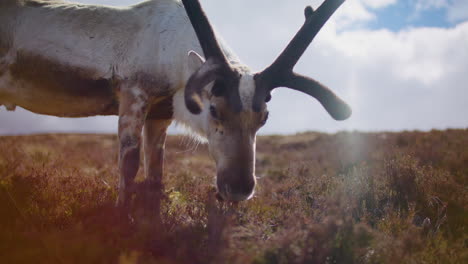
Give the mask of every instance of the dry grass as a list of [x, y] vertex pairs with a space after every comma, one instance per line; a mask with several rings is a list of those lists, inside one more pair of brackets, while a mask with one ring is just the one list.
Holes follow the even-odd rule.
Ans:
[[260, 137], [258, 142], [257, 173], [260, 178], [255, 198], [234, 208], [214, 202], [212, 191], [214, 167], [203, 145], [196, 152], [188, 151], [181, 137], [170, 137], [167, 150], [165, 183], [166, 197], [163, 203], [162, 226], [156, 227], [147, 219], [140, 217], [134, 225], [121, 220], [113, 206], [117, 194], [116, 137], [108, 135], [43, 135], [0, 138], [0, 263], [284, 263], [468, 263], [468, 202], [468, 130], [366, 134], [362, 133], [339, 133], [334, 135], [309, 133], [289, 137], [277, 136]]

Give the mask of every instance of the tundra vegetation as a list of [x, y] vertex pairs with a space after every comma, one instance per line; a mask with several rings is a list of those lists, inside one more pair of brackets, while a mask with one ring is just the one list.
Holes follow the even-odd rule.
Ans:
[[[0, 137], [0, 263], [319, 263], [468, 263], [467, 209], [468, 205], [468, 129], [424, 132], [376, 133], [343, 132], [331, 135], [311, 132], [292, 136], [262, 136], [258, 137], [257, 156], [258, 184], [254, 198], [236, 205], [218, 202], [214, 197], [214, 183], [215, 167], [204, 145], [197, 146], [182, 136], [169, 136], [166, 156], [165, 195], [161, 207], [162, 224], [156, 225], [150, 215], [141, 213], [138, 206], [133, 207], [133, 221], [119, 219], [115, 203], [118, 194], [117, 139], [115, 135], [45, 135]], [[144, 172], [140, 170], [137, 179], [142, 180]]]

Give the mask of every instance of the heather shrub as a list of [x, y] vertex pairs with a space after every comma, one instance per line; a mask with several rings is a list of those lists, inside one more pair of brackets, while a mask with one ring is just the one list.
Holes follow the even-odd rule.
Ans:
[[[109, 135], [47, 135], [0, 137], [0, 263], [254, 263], [258, 264], [281, 263], [467, 263], [467, 210], [468, 130], [448, 130], [424, 132], [376, 133], [343, 132], [336, 134], [304, 133], [293, 136], [266, 136], [258, 138], [257, 161], [258, 183], [254, 199], [236, 205], [221, 203], [214, 199], [214, 165], [209, 157], [206, 146], [197, 146], [181, 137], [169, 137], [166, 156], [165, 190], [161, 198], [160, 224], [139, 205], [143, 197], [137, 197], [131, 219], [122, 216], [114, 207], [118, 183], [116, 137]], [[139, 170], [137, 181], [143, 181], [143, 171]]]

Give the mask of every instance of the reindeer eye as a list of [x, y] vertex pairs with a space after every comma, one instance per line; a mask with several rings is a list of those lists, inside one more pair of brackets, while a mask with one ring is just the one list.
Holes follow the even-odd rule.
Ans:
[[262, 126], [266, 124], [267, 121], [269, 116], [269, 112], [266, 112], [266, 113], [261, 123]]
[[214, 106], [210, 106], [210, 110], [209, 108], [211, 116], [215, 119], [219, 119], [219, 117], [215, 107]]

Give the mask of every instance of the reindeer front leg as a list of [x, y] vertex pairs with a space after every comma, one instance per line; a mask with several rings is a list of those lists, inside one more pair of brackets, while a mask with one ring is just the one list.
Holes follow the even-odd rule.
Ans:
[[144, 128], [144, 155], [145, 173], [146, 177], [145, 184], [145, 188], [144, 203], [151, 214], [159, 215], [161, 200], [163, 196], [163, 187], [162, 180], [164, 164], [164, 156], [165, 144], [167, 129], [172, 120], [170, 119], [161, 120], [148, 118], [145, 123]]
[[121, 89], [119, 108], [119, 116], [118, 133], [120, 150], [119, 151], [119, 169], [120, 173], [119, 194], [117, 205], [123, 209], [128, 211], [131, 197], [136, 188], [134, 180], [139, 168], [140, 158], [141, 133], [145, 118], [148, 105], [147, 98], [142, 91], [137, 88], [139, 87], [126, 87]]

